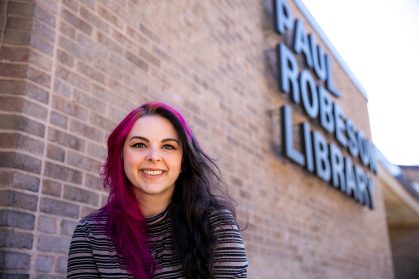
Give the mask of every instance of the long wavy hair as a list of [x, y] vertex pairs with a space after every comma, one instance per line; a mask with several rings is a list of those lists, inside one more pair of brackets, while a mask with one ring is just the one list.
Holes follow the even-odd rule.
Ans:
[[104, 181], [104, 186], [110, 189], [108, 201], [101, 212], [107, 212], [106, 233], [116, 245], [118, 253], [123, 257], [127, 269], [136, 279], [150, 278], [151, 268], [155, 263], [152, 257], [147, 244], [147, 235], [148, 227], [133, 191], [133, 187], [125, 174], [123, 166], [122, 151], [125, 140], [136, 121], [142, 116], [160, 116], [170, 121], [178, 132], [183, 147], [182, 170], [175, 184], [175, 189], [168, 211], [171, 221], [174, 250], [183, 265], [186, 278], [214, 278], [213, 269], [213, 255], [217, 240], [214, 235], [214, 231], [209, 225], [209, 211], [222, 208], [230, 210], [235, 220], [236, 213], [233, 205], [234, 201], [230, 198], [222, 181], [220, 171], [211, 158], [205, 154], [181, 114], [169, 105], [157, 102], [149, 102], [130, 112], [123, 121], [113, 130], [108, 139], [108, 157], [102, 168], [101, 174]]

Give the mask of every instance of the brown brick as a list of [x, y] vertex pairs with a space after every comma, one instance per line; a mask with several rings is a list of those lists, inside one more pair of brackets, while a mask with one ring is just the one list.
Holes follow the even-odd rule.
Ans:
[[35, 48], [51, 56], [53, 56], [54, 48], [54, 46], [50, 43], [38, 36], [34, 34], [32, 34], [30, 40], [30, 45]]
[[19, 97], [0, 96], [0, 110], [14, 112], [23, 112], [29, 115], [33, 116], [42, 120], [46, 120], [46, 119], [48, 112], [47, 108], [43, 106], [37, 104], [26, 99]]
[[33, 16], [35, 9], [35, 4], [29, 3], [22, 3], [11, 1], [10, 1], [7, 6], [7, 14], [10, 15], [17, 15], [29, 17]]
[[68, 97], [70, 97], [72, 93], [72, 87], [66, 83], [58, 79], [55, 79], [54, 82], [54, 87], [53, 85], [54, 92], [55, 92], [61, 95]]
[[78, 154], [79, 153], [72, 152], [68, 152], [67, 164], [72, 165], [95, 173], [99, 170], [100, 162]]
[[100, 17], [101, 17], [110, 22], [112, 26], [115, 26], [121, 29], [123, 28], [123, 23], [114, 15], [106, 9], [99, 5], [97, 7], [97, 11]]
[[[109, 195], [102, 195], [101, 202], [101, 207], [105, 206], [108, 202], [108, 199]], [[107, 187], [105, 190], [109, 190]]]
[[17, 227], [25, 229], [34, 229], [34, 225], [35, 217], [33, 214], [26, 213], [13, 210], [0, 210], [0, 225], [4, 226], [13, 227]]
[[52, 66], [53, 62], [52, 61], [52, 57], [48, 56], [43, 53], [36, 51], [33, 49], [31, 49], [29, 57], [29, 62], [49, 72], [50, 71], [52, 70]]
[[25, 32], [13, 31], [5, 30], [3, 36], [3, 43], [8, 44], [23, 46], [24, 45], [30, 45], [31, 39], [31, 33], [29, 32]]
[[57, 229], [57, 222], [56, 218], [54, 218], [47, 216], [42, 216], [42, 215], [38, 217], [38, 231], [49, 233], [56, 233]]
[[125, 55], [126, 59], [141, 69], [147, 72], [148, 70], [148, 64], [146, 63], [137, 56], [132, 53], [128, 51], [127, 51]]
[[[43, 89], [29, 82], [26, 82], [25, 85], [25, 90], [24, 94], [29, 97], [36, 100], [46, 104], [50, 103], [49, 102], [49, 93]], [[13, 82], [9, 82], [11, 83], [9, 84], [13, 86]], [[0, 81], [0, 83], [0, 88], [2, 85]]]
[[69, 8], [73, 11], [77, 13], [78, 7], [78, 3], [74, 0], [61, 0], [62, 4], [63, 4]]
[[87, 50], [94, 54], [94, 57], [102, 57], [106, 58], [108, 52], [107, 48], [98, 42], [93, 40], [82, 34], [78, 34], [77, 39], [78, 44]]
[[126, 36], [120, 32], [116, 30], [112, 30], [112, 37], [114, 40], [115, 41], [129, 48], [130, 50], [135, 51], [136, 51], [138, 47], [137, 44], [132, 41]]
[[63, 253], [68, 253], [68, 252], [70, 245], [71, 239], [62, 237], [58, 237], [47, 235], [43, 235], [39, 236], [38, 241], [36, 248], [40, 251], [56, 252]]
[[55, 14], [58, 12], [58, 4], [56, 0], [37, 0], [37, 3], [41, 5]]
[[123, 101], [121, 98], [112, 93], [101, 86], [96, 84], [93, 84], [92, 87], [92, 92], [93, 96], [102, 100], [106, 100], [109, 103], [111, 103], [117, 106], [120, 105], [122, 105]]
[[90, 84], [90, 82], [86, 79], [77, 74], [72, 72], [65, 68], [58, 65], [57, 64], [56, 73], [57, 77], [60, 78], [73, 85], [84, 90], [89, 90]]
[[240, 190], [239, 193], [240, 191], [240, 196], [246, 199], [251, 199], [251, 196], [248, 192]]
[[21, 48], [17, 47], [13, 47], [3, 46], [0, 50], [0, 59], [4, 61], [19, 62], [27, 62], [29, 59], [29, 48], [25, 47]]
[[236, 185], [241, 187], [242, 185], [243, 187], [243, 183], [242, 180], [233, 176], [230, 176], [230, 179], [231, 183], [232, 183]]
[[62, 9], [61, 13], [61, 17], [70, 24], [74, 26], [77, 29], [89, 35], [92, 33], [92, 27], [88, 23], [83, 20], [82, 20], [76, 16], [65, 9]]
[[36, 259], [35, 266], [35, 270], [43, 272], [49, 272], [52, 270], [54, 261], [54, 257], [50, 256], [40, 255], [38, 255]]
[[83, 123], [73, 120], [72, 120], [70, 124], [70, 131], [75, 132], [75, 133], [80, 135], [91, 139], [97, 142], [102, 142], [103, 134], [103, 133], [96, 129], [92, 127], [88, 126]]
[[89, 77], [91, 79], [95, 80], [100, 83], [104, 84], [105, 82], [105, 78], [104, 74], [96, 70], [84, 63], [79, 61], [76, 67], [77, 71], [85, 76]]
[[102, 160], [106, 159], [107, 155], [107, 149], [98, 145], [92, 143], [88, 143], [87, 150], [87, 154], [88, 154], [94, 157], [98, 158]]
[[80, 15], [89, 22], [93, 25], [97, 27], [99, 29], [108, 34], [109, 32], [109, 25], [107, 24], [92, 13], [87, 9], [81, 6], [80, 9]]
[[127, 31], [126, 31], [128, 36], [129, 36], [142, 45], [147, 45], [149, 43], [147, 39], [145, 38], [132, 28], [129, 26], [127, 26]]
[[0, 268], [3, 269], [15, 269], [28, 270], [30, 265], [30, 256], [27, 254], [20, 253], [16, 252], [6, 251], [0, 251]]
[[34, 21], [32, 31], [39, 35], [41, 37], [53, 43], [55, 42], [55, 31], [52, 29], [41, 23], [37, 21]]
[[140, 47], [140, 49], [139, 54], [143, 57], [148, 61], [158, 67], [160, 67], [160, 60], [158, 59], [150, 53], [144, 49]]
[[5, 77], [22, 78], [26, 78], [27, 71], [28, 69], [28, 65], [21, 64], [17, 64], [1, 63], [0, 66], [0, 76]]
[[63, 34], [72, 39], [75, 40], [75, 35], [76, 33], [75, 28], [72, 27], [65, 23], [66, 22], [61, 21], [60, 24], [60, 30], [61, 34]]
[[91, 61], [92, 57], [92, 55], [88, 50], [83, 48], [79, 45], [71, 41], [64, 37], [60, 36], [59, 40], [59, 44], [62, 48], [68, 52], [81, 60], [86, 61]]
[[47, 213], [49, 214], [67, 217], [78, 219], [79, 215], [79, 206], [71, 203], [66, 202], [59, 200], [47, 198], [41, 198], [41, 203], [40, 208], [41, 212]]
[[45, 165], [45, 170], [44, 174], [49, 177], [58, 179], [59, 180], [65, 181], [77, 184], [81, 184], [82, 180], [82, 174], [80, 171], [76, 170], [66, 167], [48, 162], [46, 162]]
[[93, 212], [97, 210], [98, 209], [93, 207], [87, 206], [82, 206], [81, 213], [81, 218], [84, 218]]
[[90, 123], [94, 125], [95, 126], [102, 128], [110, 132], [116, 127], [118, 123], [112, 121], [106, 118], [94, 113], [91, 113], [90, 116]]
[[95, 56], [93, 59], [93, 65], [97, 68], [103, 71], [109, 75], [115, 78], [119, 78], [119, 79], [123, 77], [122, 73], [116, 68], [114, 67], [110, 64], [99, 58], [100, 57]]
[[79, 138], [61, 131], [57, 130], [53, 128], [49, 128], [48, 140], [52, 141], [64, 146], [75, 150], [84, 151], [85, 147], [85, 141]]
[[101, 32], [97, 32], [97, 40], [107, 48], [121, 55], [124, 53], [124, 49], [118, 44], [116, 43], [111, 39], [102, 33]]
[[24, 17], [8, 16], [7, 19], [6, 26], [6, 30], [26, 31], [30, 32], [32, 28], [33, 24], [33, 19], [29, 17]]
[[58, 257], [57, 260], [55, 271], [59, 273], [67, 273], [67, 267], [68, 257], [64, 256], [65, 257]]
[[4, 170], [0, 170], [0, 177], [2, 178], [0, 181], [0, 185], [2, 185], [8, 187], [29, 190], [34, 192], [38, 192], [40, 181], [41, 180], [37, 177], [33, 176], [26, 173], [22, 173], [17, 171], [12, 170], [8, 170], [2, 169]]
[[61, 195], [61, 190], [62, 186], [61, 183], [56, 182], [51, 180], [45, 179], [43, 179], [42, 188], [42, 193], [45, 194], [57, 197], [60, 197]]
[[160, 43], [160, 38], [155, 34], [151, 31], [145, 26], [142, 24], [140, 24], [139, 27], [140, 31], [142, 32], [148, 37], [154, 41], [158, 44]]
[[33, 234], [17, 232], [9, 230], [4, 229], [0, 229], [0, 247], [8, 247], [21, 248], [30, 249], [32, 248], [33, 240]]
[[7, 6], [5, 1], [1, 1], [0, 4], [0, 14], [4, 15], [5, 13], [6, 15], [6, 6]]
[[33, 81], [38, 84], [44, 86], [48, 88], [50, 88], [51, 82], [51, 76], [33, 67], [29, 67], [27, 73], [27, 77], [28, 79]]
[[92, 97], [77, 90], [75, 90], [73, 95], [75, 101], [86, 106], [87, 108], [92, 109], [101, 113], [105, 113], [106, 111], [106, 104], [99, 100]]
[[47, 156], [48, 158], [62, 162], [64, 162], [65, 158], [65, 151], [61, 148], [57, 146], [50, 144], [48, 144], [47, 147]]
[[44, 148], [44, 144], [43, 142], [21, 134], [15, 133], [0, 133], [0, 148], [3, 148], [23, 150], [32, 153], [36, 155], [43, 155]]
[[42, 165], [42, 161], [24, 154], [22, 154], [15, 152], [0, 152], [0, 167], [13, 168], [27, 171], [35, 173], [40, 174]]
[[131, 74], [136, 71], [134, 70], [136, 69], [135, 65], [134, 65], [124, 58], [119, 56], [119, 55], [112, 53], [110, 55], [110, 62], [115, 65], [121, 70], [127, 73]]
[[24, 95], [25, 93], [26, 82], [22, 80], [0, 80], [0, 93], [12, 94], [19, 95]]
[[117, 122], [119, 123], [120, 122], [126, 117], [126, 113], [119, 110], [111, 106], [109, 108], [108, 115]]
[[[120, 83], [113, 79], [110, 79], [109, 83], [109, 87], [111, 87], [115, 93], [116, 91], [117, 93], [119, 98], [124, 98], [127, 100], [136, 100], [134, 99], [138, 98], [138, 92], [130, 89], [124, 84]], [[131, 107], [127, 108], [128, 112], [129, 111], [133, 109], [133, 108], [132, 104]], [[142, 88], [142, 89], [144, 93], [146, 92], [146, 88]]]
[[48, 12], [38, 5], [35, 7], [34, 16], [35, 18], [41, 21], [54, 28], [55, 28], [56, 24], [56, 21], [55, 16]]
[[196, 116], [193, 117], [193, 122], [197, 124], [203, 128], [206, 129], [208, 129], [208, 123], [202, 119]]
[[50, 123], [57, 126], [61, 127], [65, 129], [67, 128], [68, 121], [68, 117], [59, 113], [55, 111], [51, 111], [50, 118]]
[[72, 67], [74, 66], [74, 58], [70, 55], [63, 51], [59, 49], [57, 51], [57, 60], [67, 66]]
[[60, 228], [60, 234], [63, 235], [72, 236], [75, 229], [78, 223], [74, 221], [65, 220], [65, 219], [61, 221]]
[[4, 191], [0, 191], [1, 195], [0, 200], [0, 204], [4, 206], [9, 206], [17, 208], [20, 208], [33, 211], [36, 211], [37, 208], [38, 198], [37, 196], [24, 193], [20, 192], [7, 190], [2, 190]]
[[18, 130], [23, 131], [42, 137], [44, 137], [45, 131], [45, 126], [41, 124], [22, 116], [14, 115], [0, 115], [0, 129], [9, 130]]
[[158, 56], [162, 59], [169, 63], [171, 63], [171, 58], [164, 52], [155, 46], [153, 46], [152, 51]]
[[79, 118], [83, 120], [87, 119], [88, 110], [78, 105], [73, 102], [68, 101], [56, 95], [52, 95], [52, 104], [51, 106], [56, 109], [69, 115]]
[[94, 176], [90, 174], [86, 174], [85, 185], [90, 188], [97, 190], [104, 190], [103, 183], [102, 179], [100, 177]]

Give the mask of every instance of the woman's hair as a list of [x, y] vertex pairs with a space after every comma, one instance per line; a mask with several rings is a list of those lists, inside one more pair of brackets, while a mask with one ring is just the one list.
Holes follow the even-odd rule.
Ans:
[[175, 189], [168, 211], [171, 221], [174, 250], [178, 255], [184, 269], [187, 278], [214, 278], [213, 269], [213, 255], [216, 242], [213, 229], [209, 225], [209, 211], [221, 208], [229, 209], [235, 219], [236, 216], [233, 201], [224, 189], [219, 170], [212, 160], [204, 152], [182, 116], [179, 112], [167, 104], [155, 102], [149, 102], [130, 112], [123, 121], [113, 130], [108, 139], [108, 156], [101, 172], [105, 187], [109, 187], [110, 193], [107, 204], [101, 212], [107, 212], [106, 234], [111, 238], [116, 245], [119, 253], [123, 258], [127, 268], [135, 278], [149, 278], [154, 261], [147, 245], [147, 223], [141, 211], [131, 185], [124, 172], [122, 152], [125, 139], [136, 121], [142, 116], [160, 116], [170, 121], [178, 132], [183, 149], [182, 170], [175, 184]]

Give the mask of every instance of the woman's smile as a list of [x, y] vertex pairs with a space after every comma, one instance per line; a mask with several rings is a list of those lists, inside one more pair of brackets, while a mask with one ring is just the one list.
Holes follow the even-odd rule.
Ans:
[[141, 171], [144, 177], [150, 179], [154, 179], [159, 178], [163, 176], [165, 172], [164, 170], [144, 169], [142, 169]]
[[143, 200], [151, 195], [155, 197], [167, 198], [173, 193], [176, 181], [181, 171], [182, 157], [183, 153], [178, 132], [170, 121], [162, 117], [156, 116], [143, 116], [136, 121], [128, 135], [124, 144], [123, 153], [124, 170], [126, 175], [133, 187], [134, 192], [139, 200]]

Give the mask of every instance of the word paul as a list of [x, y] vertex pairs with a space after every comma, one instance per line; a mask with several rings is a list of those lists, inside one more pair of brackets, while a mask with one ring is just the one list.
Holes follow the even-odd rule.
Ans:
[[[316, 45], [314, 34], [306, 34], [303, 22], [298, 19], [294, 21], [289, 6], [285, 0], [274, 0], [274, 24], [276, 32], [284, 35], [288, 29], [294, 31], [292, 51], [282, 42], [277, 47], [278, 81], [280, 91], [290, 94], [292, 102], [302, 105], [304, 111], [308, 117], [314, 120], [318, 119], [322, 128], [329, 133], [333, 133], [339, 147], [333, 143], [328, 143], [322, 134], [315, 130], [311, 131], [309, 122], [300, 123], [300, 133], [302, 137], [302, 154], [293, 147], [292, 111], [290, 106], [286, 105], [281, 108], [282, 142], [283, 155], [320, 178], [338, 188], [344, 193], [354, 198], [357, 202], [370, 208], [374, 209], [373, 194], [373, 179], [366, 174], [363, 168], [357, 165], [353, 165], [351, 157], [343, 157], [341, 149], [346, 149], [351, 156], [355, 158], [359, 157], [362, 164], [373, 172], [377, 174], [377, 164], [374, 145], [366, 138], [362, 129], [356, 130], [353, 122], [349, 117], [345, 118], [345, 114], [339, 104], [332, 102], [331, 94], [340, 97], [340, 91], [333, 83], [331, 64], [331, 59], [329, 55], [325, 55], [321, 45]], [[317, 79], [324, 81], [325, 87], [316, 85], [315, 79], [308, 69], [304, 69], [300, 72], [294, 53], [304, 55], [306, 65], [313, 70]]]

